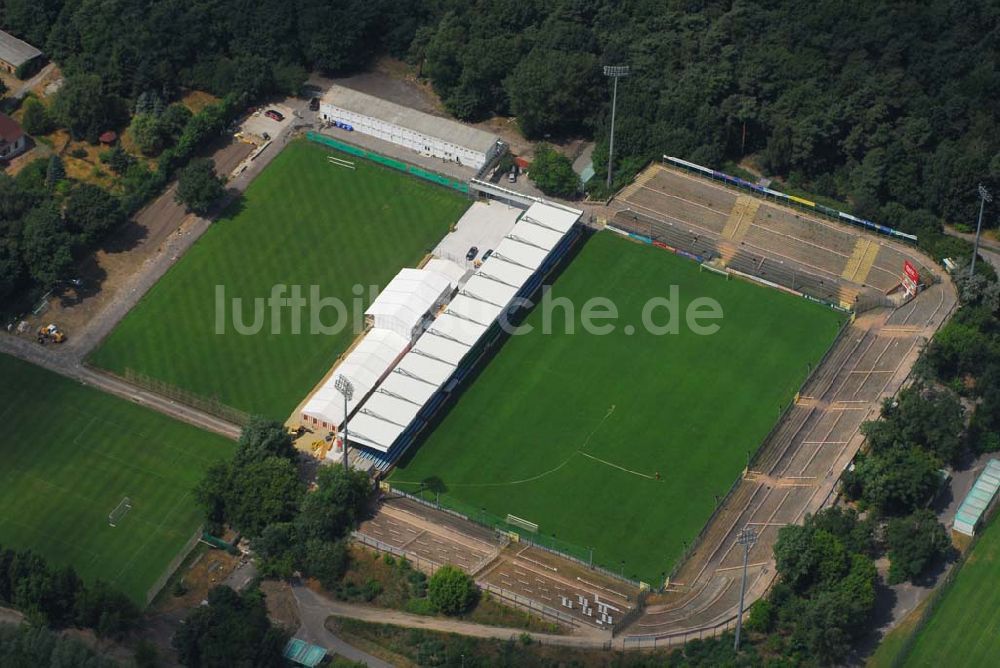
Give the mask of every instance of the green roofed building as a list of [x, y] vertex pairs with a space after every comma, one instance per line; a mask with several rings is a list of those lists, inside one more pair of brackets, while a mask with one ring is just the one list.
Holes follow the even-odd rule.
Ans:
[[957, 511], [953, 523], [954, 530], [969, 536], [974, 535], [978, 525], [1000, 488], [1000, 461], [991, 458], [983, 471]]
[[287, 644], [283, 653], [284, 657], [297, 664], [311, 668], [316, 666], [321, 663], [326, 656], [326, 650], [322, 647], [310, 644], [302, 640], [293, 637]]

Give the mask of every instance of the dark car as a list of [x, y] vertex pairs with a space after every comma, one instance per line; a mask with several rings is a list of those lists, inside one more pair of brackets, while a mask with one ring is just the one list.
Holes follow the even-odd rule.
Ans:
[[264, 115], [275, 121], [279, 122], [284, 120], [284, 116], [279, 112], [275, 110], [267, 110]]
[[482, 261], [486, 261], [492, 254], [493, 253], [493, 249], [489, 249], [483, 253], [482, 257]]
[[320, 108], [320, 99], [317, 97], [313, 97], [310, 101], [309, 106], [310, 111], [318, 111]]
[[476, 246], [472, 246], [468, 251], [466, 255], [466, 260], [470, 261], [474, 260], [478, 253], [478, 249]]

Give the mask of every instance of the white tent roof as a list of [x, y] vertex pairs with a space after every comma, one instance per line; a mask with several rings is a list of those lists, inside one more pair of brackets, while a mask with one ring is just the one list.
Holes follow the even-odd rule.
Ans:
[[400, 335], [409, 337], [427, 312], [431, 310], [452, 288], [449, 279], [442, 274], [424, 269], [403, 268], [382, 290], [364, 314], [374, 317], [376, 327], [390, 329]]
[[446, 278], [453, 289], [458, 287], [465, 275], [467, 270], [451, 260], [440, 258], [433, 258], [424, 265], [423, 269], [440, 275]]
[[359, 344], [347, 355], [330, 376], [308, 401], [302, 411], [306, 416], [313, 417], [337, 427], [343, 422], [343, 397], [334, 387], [335, 379], [342, 374], [354, 384], [354, 406], [375, 387], [380, 378], [391, 368], [393, 363], [406, 348], [410, 340], [386, 329], [374, 329], [369, 331]]
[[533, 204], [493, 253], [463, 286], [444, 311], [419, 338], [394, 369], [365, 402], [350, 423], [350, 440], [385, 453], [406, 429], [429, 399], [452, 375], [463, 359], [512, 300], [582, 214], [555, 205]]

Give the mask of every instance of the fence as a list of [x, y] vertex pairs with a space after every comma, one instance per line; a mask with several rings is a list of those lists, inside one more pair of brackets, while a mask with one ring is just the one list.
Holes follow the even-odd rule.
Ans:
[[147, 606], [152, 602], [194, 548], [199, 541], [202, 535], [202, 529], [200, 526], [175, 556], [158, 579], [150, 588], [146, 593], [145, 602]]
[[207, 398], [187, 390], [175, 386], [165, 381], [148, 376], [127, 366], [124, 372], [123, 379], [133, 385], [181, 403], [242, 427], [248, 424], [251, 416], [245, 412], [222, 403], [217, 397]]
[[464, 194], [470, 193], [468, 183], [417, 167], [352, 145], [322, 134], [310, 131], [306, 133], [306, 139], [330, 147], [348, 154], [374, 162], [448, 188], [456, 190]]
[[561, 623], [573, 626], [579, 626], [579, 620], [568, 614], [518, 594], [485, 582], [477, 582], [478, 586], [484, 591], [488, 592], [504, 602], [521, 609], [547, 617]]

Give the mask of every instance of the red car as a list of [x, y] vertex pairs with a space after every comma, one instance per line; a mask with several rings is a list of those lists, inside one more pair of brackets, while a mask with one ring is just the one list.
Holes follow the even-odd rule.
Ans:
[[284, 116], [279, 112], [275, 110], [269, 110], [265, 112], [265, 116], [275, 121], [279, 122], [284, 120]]

